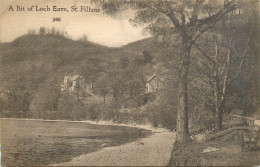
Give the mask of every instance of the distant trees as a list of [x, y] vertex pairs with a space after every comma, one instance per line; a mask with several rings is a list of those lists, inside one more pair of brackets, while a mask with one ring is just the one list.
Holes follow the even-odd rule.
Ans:
[[8, 83], [6, 82], [2, 84], [2, 89], [3, 89], [1, 93], [0, 103], [3, 103], [2, 107], [3, 107], [0, 111], [9, 112], [9, 113], [10, 114], [5, 116], [16, 117], [29, 117], [29, 108], [32, 98], [33, 95], [36, 91], [38, 87], [45, 75], [44, 71], [41, 71], [42, 67], [36, 67], [33, 63], [29, 65], [27, 65], [27, 69], [24, 69], [20, 67], [17, 68], [17, 70], [10, 70], [8, 74], [2, 73], [0, 74], [5, 78]]
[[135, 61], [131, 61], [126, 57], [122, 57], [124, 58], [119, 59], [114, 67], [110, 69], [109, 73], [110, 81], [111, 88], [113, 96], [113, 100], [117, 101], [121, 106], [125, 106], [125, 107], [130, 104], [133, 106], [137, 106], [139, 98], [138, 97], [142, 95], [145, 91], [145, 83], [144, 79], [145, 71], [143, 71], [145, 66], [145, 64], [140, 64]]
[[87, 42], [88, 40], [88, 38], [86, 34], [83, 34], [81, 38], [79, 38], [79, 41], [83, 42]]
[[[50, 28], [47, 28], [42, 26], [43, 27], [40, 27], [37, 33], [35, 29], [29, 29], [28, 32], [29, 35], [38, 35], [36, 34], [41, 35], [55, 35], [64, 37], [68, 37], [68, 35], [67, 31], [64, 31], [58, 30], [54, 27]], [[85, 35], [83, 35], [82, 40], [83, 38], [85, 43], [87, 40], [87, 36]]]
[[74, 120], [78, 120], [81, 118], [85, 118], [86, 116], [86, 109], [85, 104], [78, 100], [78, 99], [77, 95], [71, 95], [67, 92], [62, 94], [58, 101], [57, 110], [57, 118], [62, 119]]
[[152, 54], [147, 51], [143, 51], [144, 61], [144, 63], [152, 63], [153, 59], [153, 56], [151, 55]]
[[30, 100], [30, 95], [28, 92], [19, 90], [14, 90], [8, 91], [10, 90], [6, 90], [1, 92], [0, 105], [0, 114], [1, 112], [6, 116], [25, 117], [29, 116], [27, 111], [28, 111]]
[[40, 27], [39, 31], [39, 35], [46, 35], [47, 31], [48, 30], [44, 27]]
[[29, 110], [30, 110], [31, 114], [34, 118], [43, 118], [47, 119], [49, 114], [50, 115], [52, 115], [48, 112], [52, 112], [57, 111], [58, 103], [58, 101], [61, 95], [60, 88], [52, 81], [48, 81], [50, 82], [46, 82], [40, 83], [38, 88], [33, 95]]
[[127, 68], [127, 67], [129, 63], [129, 61], [127, 57], [122, 57], [121, 59], [120, 57], [119, 64], [120, 68], [123, 69]]
[[104, 73], [100, 75], [96, 82], [96, 87], [94, 88], [98, 90], [97, 91], [103, 98], [104, 103], [106, 103], [106, 97], [109, 93], [111, 90], [111, 81], [109, 77], [110, 76], [105, 73]]
[[145, 65], [149, 64], [152, 65], [153, 63], [153, 57], [154, 59], [153, 55], [149, 52], [150, 51], [144, 50], [140, 56], [141, 57], [137, 57], [134, 61], [136, 61], [134, 62], [141, 65]]
[[90, 103], [92, 104], [89, 104], [87, 108], [87, 112], [88, 114], [87, 119], [89, 119], [93, 121], [95, 120], [99, 120], [99, 115], [101, 112], [99, 109], [98, 104], [94, 103]]
[[36, 35], [36, 31], [33, 29], [29, 29], [28, 32], [28, 34], [32, 35]]
[[101, 116], [100, 117], [101, 112], [103, 114], [105, 114], [106, 111], [103, 110], [103, 104], [96, 102], [87, 103], [82, 101], [83, 100], [78, 100], [78, 98], [76, 94], [70, 94], [67, 92], [66, 92], [61, 95], [61, 98], [59, 98], [58, 107], [56, 112], [57, 116], [58, 119], [75, 120], [93, 120], [91, 121], [99, 120]]
[[[95, 87], [95, 83], [101, 73], [104, 72], [104, 67], [102, 65], [102, 61], [100, 59], [96, 58], [90, 58], [92, 59], [88, 59], [85, 61], [83, 67], [82, 65], [80, 70], [82, 75], [85, 79], [86, 82], [90, 84], [90, 89], [93, 89]], [[89, 65], [86, 65], [87, 64]]]

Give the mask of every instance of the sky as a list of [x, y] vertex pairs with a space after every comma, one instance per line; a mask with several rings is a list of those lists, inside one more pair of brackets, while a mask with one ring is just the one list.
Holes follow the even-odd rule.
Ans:
[[[0, 0], [0, 42], [10, 42], [22, 35], [27, 33], [29, 29], [33, 29], [38, 30], [42, 26], [49, 28], [55, 27], [56, 29], [67, 32], [70, 37], [75, 40], [79, 39], [84, 34], [88, 36], [88, 40], [99, 44], [111, 47], [119, 47], [126, 44], [149, 37], [149, 35], [143, 35], [142, 31], [144, 27], [140, 26], [136, 27], [129, 23], [129, 19], [134, 16], [134, 12], [131, 10], [126, 11], [114, 17], [109, 16], [102, 12], [71, 12], [71, 6], [75, 6], [79, 8], [81, 6], [89, 6], [92, 8], [99, 8], [94, 4], [90, 4], [88, 0]], [[56, 12], [52, 11], [53, 6], [64, 8], [68, 8], [69, 12]], [[51, 9], [51, 11], [35, 11], [35, 7], [42, 8], [46, 8], [47, 4]], [[61, 17], [61, 22], [52, 22], [54, 17]], [[25, 11], [17, 11], [17, 6], [25, 7]], [[32, 6], [34, 6], [33, 11], [28, 11], [26, 10]], [[10, 10], [10, 6], [13, 6], [14, 11]]]

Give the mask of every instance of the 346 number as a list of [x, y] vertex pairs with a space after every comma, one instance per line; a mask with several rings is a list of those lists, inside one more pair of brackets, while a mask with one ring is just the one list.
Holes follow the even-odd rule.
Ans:
[[61, 22], [61, 18], [59, 17], [53, 17], [53, 21], [51, 22]]

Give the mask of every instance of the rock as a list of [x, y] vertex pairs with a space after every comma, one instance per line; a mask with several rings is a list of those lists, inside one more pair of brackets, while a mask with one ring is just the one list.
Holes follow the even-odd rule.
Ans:
[[254, 125], [259, 126], [260, 126], [260, 120], [255, 120], [254, 123]]
[[138, 140], [137, 145], [144, 145], [144, 143], [139, 141]]
[[220, 150], [217, 148], [211, 147], [207, 147], [209, 148], [204, 149], [202, 153], [206, 153], [216, 151]]
[[204, 141], [206, 137], [206, 134], [199, 134], [195, 135], [196, 142], [197, 141]]
[[258, 139], [256, 143], [256, 146], [260, 148], [260, 139]]
[[250, 138], [246, 135], [244, 137], [244, 142], [251, 142]]

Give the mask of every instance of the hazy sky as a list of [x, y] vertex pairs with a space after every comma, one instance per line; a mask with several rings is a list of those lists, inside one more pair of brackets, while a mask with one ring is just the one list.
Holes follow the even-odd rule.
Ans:
[[[97, 8], [94, 4], [90, 4], [87, 0], [0, 0], [0, 42], [9, 42], [22, 35], [28, 32], [28, 29], [34, 29], [38, 30], [40, 26], [44, 26], [49, 28], [54, 27], [57, 29], [67, 31], [70, 36], [74, 39], [78, 39], [80, 37], [85, 33], [88, 37], [89, 41], [92, 41], [104, 45], [108, 46], [117, 47], [138, 40], [148, 37], [141, 34], [143, 27], [134, 27], [128, 22], [129, 18], [133, 16], [133, 11], [127, 11], [119, 15], [115, 18], [105, 15], [102, 11], [98, 13], [84, 12], [71, 12], [71, 6], [89, 6], [92, 8]], [[51, 11], [43, 12], [35, 11], [35, 6], [37, 5], [39, 9], [40, 7], [45, 8], [47, 5], [52, 9], [55, 4], [55, 6], [69, 9], [69, 12], [55, 12]], [[52, 17], [60, 17], [62, 22], [52, 22]], [[25, 11], [17, 11], [17, 5], [25, 7]], [[26, 10], [33, 5], [34, 7], [34, 11], [30, 12]], [[14, 11], [9, 11], [10, 5], [13, 7]]]

